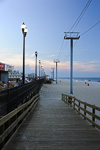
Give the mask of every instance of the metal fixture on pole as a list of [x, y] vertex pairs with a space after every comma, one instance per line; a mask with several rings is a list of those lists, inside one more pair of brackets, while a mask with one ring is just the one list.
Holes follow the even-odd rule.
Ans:
[[24, 23], [21, 25], [23, 36], [23, 84], [25, 84], [25, 38], [27, 33], [27, 29], [25, 24]]
[[57, 59], [56, 60], [55, 58], [54, 63], [56, 63], [56, 85], [57, 83], [57, 63], [61, 62]]
[[70, 94], [73, 94], [73, 40], [78, 40], [80, 38], [79, 33], [80, 32], [64, 32], [65, 34], [64, 39], [70, 39], [71, 41], [71, 51], [70, 62], [71, 60], [70, 65]]

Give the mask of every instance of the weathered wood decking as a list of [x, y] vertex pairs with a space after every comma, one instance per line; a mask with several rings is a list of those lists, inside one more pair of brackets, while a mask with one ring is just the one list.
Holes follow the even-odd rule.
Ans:
[[41, 91], [41, 94], [39, 103], [35, 109], [35, 111], [33, 110], [21, 127], [12, 142], [8, 145], [6, 149], [9, 150], [100, 150], [100, 132], [95, 129], [95, 128], [88, 124], [88, 122], [84, 120], [69, 106], [62, 101], [61, 100], [61, 93], [57, 91], [55, 83], [51, 85], [44, 85], [44, 86]]

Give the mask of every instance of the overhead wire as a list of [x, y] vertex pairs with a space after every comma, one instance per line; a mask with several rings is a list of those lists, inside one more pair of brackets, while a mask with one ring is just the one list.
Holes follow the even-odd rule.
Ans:
[[63, 45], [64, 41], [64, 39], [63, 39], [60, 49], [57, 59], [59, 58]]
[[[71, 28], [70, 28], [69, 33], [72, 30], [72, 32], [75, 30], [76, 27], [79, 23], [82, 18], [84, 14], [88, 8], [91, 2], [92, 2], [92, 0], [88, 0], [88, 1], [80, 14]], [[75, 43], [74, 45], [76, 45], [77, 41]], [[67, 57], [69, 57], [69, 55]], [[72, 29], [73, 29], [73, 30]]]
[[[69, 32], [73, 29], [74, 30], [76, 27], [78, 25], [83, 15], [83, 16], [87, 9], [88, 9], [89, 6], [92, 1], [92, 0], [88, 0], [87, 4], [85, 6], [83, 9], [78, 18], [76, 20], [72, 27], [70, 28]], [[74, 29], [73, 29], [74, 28]]]
[[[82, 18], [85, 12], [85, 13], [92, 1], [92, 0], [88, 0], [88, 1], [79, 16], [73, 25], [70, 30], [73, 29], [72, 33], [73, 32], [79, 23]], [[77, 41], [76, 40], [74, 46], [76, 45]], [[74, 29], [73, 28], [74, 28]]]
[[[76, 20], [75, 23], [72, 25], [72, 27], [70, 28], [69, 33], [73, 29], [73, 31], [75, 30], [76, 26], [79, 24], [80, 21], [86, 11], [88, 8], [91, 2], [92, 2], [92, 0], [88, 0], [88, 1], [82, 11]], [[61, 45], [61, 47], [57, 58], [59, 58], [60, 54], [62, 50], [63, 44], [64, 43], [64, 38]], [[74, 28], [74, 29], [73, 28]], [[66, 45], [67, 45], [67, 44]]]
[[99, 21], [90, 28], [80, 35], [81, 36], [82, 36], [91, 30], [100, 23], [100, 21]]
[[[81, 34], [80, 35], [81, 37], [87, 33], [95, 27], [100, 23], [100, 19], [99, 21], [87, 30]], [[74, 45], [75, 46], [77, 41], [76, 41]]]

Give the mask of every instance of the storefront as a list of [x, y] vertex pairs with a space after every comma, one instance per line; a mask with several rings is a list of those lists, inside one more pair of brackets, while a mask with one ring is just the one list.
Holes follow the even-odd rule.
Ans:
[[7, 82], [8, 80], [8, 71], [5, 71], [5, 64], [1, 63], [0, 64], [0, 81], [2, 81]]
[[7, 82], [8, 80], [8, 72], [6, 71], [0, 71], [0, 81], [2, 81]]

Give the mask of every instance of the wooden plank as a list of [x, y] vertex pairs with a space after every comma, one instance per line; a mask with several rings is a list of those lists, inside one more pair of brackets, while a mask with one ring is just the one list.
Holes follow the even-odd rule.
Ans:
[[[56, 93], [56, 86], [54, 83], [52, 89], [52, 85], [47, 85], [46, 84], [47, 88], [43, 87], [43, 93], [42, 91], [40, 101], [38, 107], [36, 107], [35, 111], [31, 113], [25, 121], [23, 125], [9, 145], [7, 146], [7, 150], [10, 150], [16, 148], [16, 150], [23, 150], [28, 149], [33, 150], [99, 150], [100, 148], [100, 132], [93, 127], [86, 121], [81, 118], [74, 110], [59, 99], [57, 98], [60, 97], [60, 93]], [[45, 93], [44, 91], [48, 90]], [[54, 90], [55, 87], [55, 92]], [[52, 95], [50, 94], [53, 93]], [[58, 88], [57, 91], [58, 92]]]

